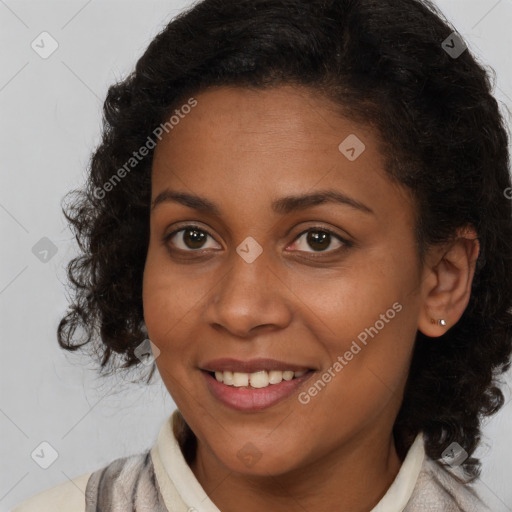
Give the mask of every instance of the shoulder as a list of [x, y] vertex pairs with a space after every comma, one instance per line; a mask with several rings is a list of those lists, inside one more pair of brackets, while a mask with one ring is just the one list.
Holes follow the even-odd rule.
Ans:
[[41, 492], [27, 499], [10, 511], [12, 512], [81, 512], [85, 511], [85, 490], [89, 479], [92, 473], [87, 473], [70, 480], [63, 482]]
[[454, 468], [449, 469], [441, 463], [426, 456], [410, 501], [404, 512], [429, 511], [435, 511], [442, 510], [448, 512], [490, 512], [489, 508], [483, 503], [469, 482], [465, 480], [461, 472]]
[[95, 502], [100, 490], [104, 493], [106, 489], [120, 491], [123, 495], [136, 484], [143, 470], [149, 466], [150, 458], [150, 451], [116, 459], [105, 466], [95, 471], [81, 475], [73, 479], [60, 483], [29, 498], [15, 507], [11, 512], [84, 512], [90, 503]]

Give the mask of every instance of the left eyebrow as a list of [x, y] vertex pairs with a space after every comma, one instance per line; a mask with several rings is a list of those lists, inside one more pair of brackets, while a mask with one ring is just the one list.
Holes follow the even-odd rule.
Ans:
[[[278, 214], [283, 215], [298, 211], [304, 210], [311, 207], [327, 203], [335, 203], [351, 207], [352, 208], [370, 214], [374, 214], [373, 210], [364, 204], [336, 190], [323, 190], [308, 194], [288, 196], [273, 201], [271, 205], [273, 211]], [[152, 202], [151, 207], [152, 211], [160, 204], [166, 202], [176, 202], [193, 209], [217, 216], [221, 215], [220, 209], [216, 204], [205, 198], [197, 195], [183, 192], [177, 192], [166, 189], [159, 194]]]
[[326, 203], [335, 203], [345, 205], [357, 210], [370, 214], [374, 214], [373, 210], [364, 204], [336, 190], [323, 190], [308, 194], [284, 197], [274, 201], [271, 208], [277, 213], [283, 215], [296, 211], [304, 210], [308, 208]]

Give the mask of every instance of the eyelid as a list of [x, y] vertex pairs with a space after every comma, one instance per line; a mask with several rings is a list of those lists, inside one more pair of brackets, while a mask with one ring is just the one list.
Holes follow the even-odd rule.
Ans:
[[[175, 227], [172, 232], [164, 235], [162, 239], [163, 243], [167, 245], [170, 239], [174, 237], [178, 233], [185, 230], [190, 229], [194, 229], [198, 231], [205, 233], [206, 235], [214, 240], [218, 243], [215, 238], [210, 232], [209, 230], [202, 227], [198, 224], [188, 223], [183, 224], [183, 225]], [[199, 252], [204, 249], [191, 250], [193, 249], [186, 250], [180, 249], [176, 249], [177, 251], [186, 252]]]
[[315, 226], [310, 226], [295, 236], [292, 242], [293, 244], [305, 234], [312, 231], [322, 232], [327, 233], [341, 242], [342, 246], [336, 249], [332, 249], [324, 251], [291, 251], [294, 252], [303, 252], [307, 254], [316, 255], [319, 257], [323, 255], [332, 255], [337, 253], [345, 248], [350, 248], [355, 244], [339, 234], [333, 230], [329, 228], [322, 226], [317, 225]]

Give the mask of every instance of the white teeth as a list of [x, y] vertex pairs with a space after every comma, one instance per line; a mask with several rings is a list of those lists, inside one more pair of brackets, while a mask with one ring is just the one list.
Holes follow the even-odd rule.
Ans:
[[281, 382], [283, 378], [283, 372], [281, 371], [270, 371], [269, 374], [269, 383], [272, 384], [277, 384]]
[[267, 372], [265, 371], [258, 371], [260, 372], [251, 373], [250, 376], [250, 383], [252, 387], [257, 388], [263, 388], [268, 386], [269, 384], [269, 376]]
[[225, 372], [216, 371], [215, 376], [216, 380], [227, 385], [237, 387], [245, 387], [250, 386], [254, 388], [264, 388], [274, 384], [278, 384], [284, 380], [287, 381], [300, 377], [305, 374], [308, 370], [303, 370], [295, 372], [290, 370], [285, 371], [273, 370], [268, 372], [263, 370], [251, 374], [247, 373], [224, 371]]
[[233, 374], [233, 386], [238, 387], [248, 386], [249, 384], [249, 374], [245, 373], [235, 372]]

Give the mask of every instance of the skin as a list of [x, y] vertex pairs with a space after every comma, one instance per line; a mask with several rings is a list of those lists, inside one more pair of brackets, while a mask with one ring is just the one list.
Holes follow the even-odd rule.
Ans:
[[[392, 428], [401, 403], [417, 329], [434, 338], [441, 335], [460, 318], [469, 300], [478, 247], [474, 229], [461, 230], [455, 243], [431, 248], [421, 267], [414, 238], [415, 204], [407, 189], [391, 181], [385, 171], [378, 136], [370, 127], [347, 120], [329, 100], [305, 89], [287, 86], [261, 90], [224, 87], [209, 89], [196, 96], [198, 105], [156, 145], [153, 163], [152, 199], [166, 189], [203, 196], [220, 207], [219, 215], [208, 214], [173, 201], [161, 202], [151, 212], [149, 244], [143, 286], [144, 316], [150, 339], [161, 351], [156, 363], [165, 385], [198, 440], [197, 455], [190, 468], [217, 507], [224, 512], [303, 509], [311, 512], [329, 509], [370, 511], [384, 495], [402, 465], [393, 443]], [[269, 357], [316, 370], [299, 391], [305, 391], [346, 352], [364, 329], [374, 325], [397, 301], [403, 307], [307, 405], [299, 402], [296, 394], [261, 412], [239, 412], [226, 407], [209, 392], [200, 368], [207, 361], [222, 357], [245, 359]], [[270, 205], [274, 199], [332, 188], [367, 206], [372, 214], [343, 204], [326, 203], [282, 215], [274, 212]], [[367, 147], [355, 161], [350, 161], [337, 148], [349, 134], [355, 134]], [[254, 262], [248, 264], [235, 250], [250, 235], [264, 250]], [[200, 245], [183, 231], [163, 243], [163, 236], [184, 227], [191, 222], [208, 235]], [[236, 454], [250, 441], [262, 456], [249, 468]], [[332, 235], [323, 246], [308, 242], [307, 234], [319, 233], [328, 228], [350, 243], [346, 244]], [[447, 328], [430, 322], [444, 317]]]

